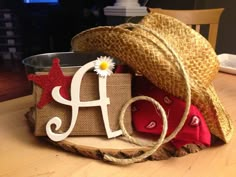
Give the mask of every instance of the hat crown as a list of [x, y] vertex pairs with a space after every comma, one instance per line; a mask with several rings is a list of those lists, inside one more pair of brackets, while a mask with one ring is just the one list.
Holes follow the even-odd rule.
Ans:
[[[165, 38], [168, 43], [175, 51], [178, 54], [190, 76], [192, 84], [199, 84], [203, 87], [207, 87], [211, 83], [218, 71], [219, 66], [219, 62], [216, 54], [210, 43], [200, 34], [185, 24], [178, 20], [168, 16], [162, 14], [156, 13], [151, 13], [143, 18], [143, 20], [139, 23], [153, 30], [164, 38]], [[162, 45], [160, 41], [149, 33], [148, 32], [138, 29], [135, 31], [148, 38], [159, 45]], [[168, 55], [168, 50], [164, 52]], [[165, 55], [162, 56], [166, 57]]]

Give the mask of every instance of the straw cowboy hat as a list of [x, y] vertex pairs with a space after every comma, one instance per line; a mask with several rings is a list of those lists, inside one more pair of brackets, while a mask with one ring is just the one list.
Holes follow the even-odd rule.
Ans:
[[87, 30], [77, 35], [72, 39], [71, 43], [73, 51], [98, 51], [103, 52], [120, 60], [142, 74], [156, 86], [177, 97], [183, 99], [186, 97], [185, 87], [183, 78], [172, 54], [163, 43], [163, 41], [155, 37], [154, 33], [162, 37], [168, 45], [173, 49], [180, 59], [189, 78], [191, 91], [191, 100], [194, 105], [198, 107], [201, 112], [204, 116], [207, 124], [212, 134], [227, 142], [231, 139], [233, 132], [233, 126], [229, 116], [223, 107], [213, 87], [212, 82], [218, 71], [219, 64], [217, 59], [217, 55], [207, 40], [198, 33], [183, 23], [171, 17], [156, 13], [150, 13], [142, 19], [140, 23], [138, 24], [141, 28], [124, 25], [112, 27], [98, 27]]

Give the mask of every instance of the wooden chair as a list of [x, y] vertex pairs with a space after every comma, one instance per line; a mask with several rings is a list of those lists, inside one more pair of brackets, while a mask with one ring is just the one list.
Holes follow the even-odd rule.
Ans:
[[215, 9], [194, 10], [171, 10], [156, 8], [148, 8], [148, 12], [155, 12], [171, 16], [181, 21], [190, 26], [200, 33], [200, 26], [203, 25], [209, 25], [208, 37], [207, 38], [210, 43], [214, 49], [215, 49], [217, 37], [218, 27], [220, 17], [224, 9], [223, 8]]

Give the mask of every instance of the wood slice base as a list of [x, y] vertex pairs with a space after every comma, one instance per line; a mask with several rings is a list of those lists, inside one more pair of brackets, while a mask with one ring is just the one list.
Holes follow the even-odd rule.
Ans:
[[[124, 137], [120, 137], [112, 139], [108, 139], [102, 136], [81, 136], [79, 137], [69, 137], [64, 140], [59, 142], [55, 142], [51, 140], [47, 137], [39, 137], [56, 146], [66, 151], [71, 152], [83, 156], [95, 159], [104, 160], [104, 155], [107, 154], [111, 155], [115, 157], [124, 159], [129, 158], [140, 155], [152, 147], [141, 147], [130, 143], [125, 140]], [[150, 156], [143, 160], [163, 160], [167, 159], [171, 157], [178, 157], [186, 155], [190, 153], [194, 153], [206, 148], [205, 146], [200, 146], [193, 144], [189, 144], [177, 149], [170, 143], [166, 143], [160, 147], [157, 151]], [[29, 125], [33, 132], [35, 123], [33, 115], [34, 110], [32, 107], [25, 115]], [[139, 134], [140, 139], [146, 143], [151, 143], [155, 141], [158, 137], [152, 137], [151, 138], [149, 134], [147, 139], [143, 133], [141, 137]]]

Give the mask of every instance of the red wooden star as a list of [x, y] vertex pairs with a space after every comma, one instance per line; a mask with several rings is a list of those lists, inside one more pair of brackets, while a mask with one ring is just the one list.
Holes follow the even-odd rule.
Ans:
[[53, 101], [53, 98], [51, 94], [52, 90], [55, 86], [61, 86], [60, 92], [61, 96], [67, 99], [71, 98], [70, 97], [69, 92], [70, 83], [71, 85], [72, 76], [64, 76], [62, 71], [60, 67], [60, 61], [58, 58], [54, 58], [52, 63], [53, 63], [48, 75], [36, 75], [32, 74], [28, 75], [28, 79], [32, 81], [43, 89], [42, 96], [41, 94], [40, 100], [37, 105], [38, 108], [44, 108], [42, 107]]

